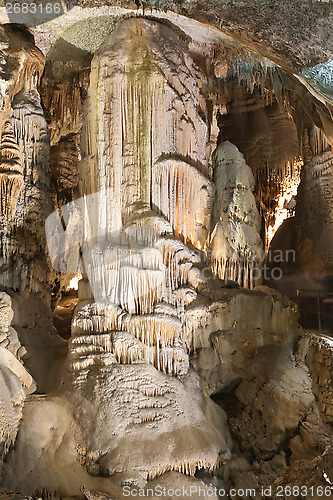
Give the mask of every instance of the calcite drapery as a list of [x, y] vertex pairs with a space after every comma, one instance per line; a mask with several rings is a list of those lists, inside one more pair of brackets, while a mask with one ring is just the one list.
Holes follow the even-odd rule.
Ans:
[[0, 213], [6, 219], [10, 219], [15, 215], [17, 201], [24, 184], [23, 172], [24, 168], [22, 152], [18, 144], [18, 135], [14, 129], [11, 122], [13, 111], [13, 100], [25, 88], [33, 93], [43, 69], [44, 58], [42, 54], [35, 46], [31, 34], [23, 29], [17, 29], [9, 24], [1, 27], [0, 31], [2, 64], [0, 73], [1, 89], [0, 131], [1, 135], [0, 168]]
[[176, 237], [182, 238], [185, 242], [189, 241], [200, 250], [206, 246], [207, 236], [207, 229], [210, 225], [210, 201], [214, 192], [211, 181], [196, 168], [192, 165], [183, 161], [169, 160], [157, 162], [153, 170], [152, 203], [165, 218], [171, 223]]
[[24, 183], [23, 170], [20, 150], [16, 141], [11, 123], [7, 121], [4, 126], [2, 133], [0, 147], [0, 212], [6, 219], [10, 218], [14, 215], [18, 198]]

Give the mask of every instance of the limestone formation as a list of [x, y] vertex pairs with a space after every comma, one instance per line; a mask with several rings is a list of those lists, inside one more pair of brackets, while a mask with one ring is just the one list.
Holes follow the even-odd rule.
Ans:
[[10, 122], [6, 122], [2, 132], [1, 143], [1, 155], [0, 178], [1, 188], [1, 204], [0, 209], [1, 213], [6, 219], [12, 217], [15, 213], [18, 197], [22, 189], [24, 182], [23, 175], [23, 171], [20, 152], [18, 145], [15, 139], [13, 129]]
[[311, 389], [311, 383], [310, 378], [304, 366], [298, 366], [293, 362], [291, 354], [280, 348], [268, 347], [266, 346], [258, 350], [258, 354], [251, 359], [250, 380], [242, 381], [238, 387], [235, 393], [244, 408], [231, 421], [231, 425], [236, 435], [242, 442], [244, 450], [248, 453], [252, 452], [257, 459], [270, 459], [280, 450], [281, 442], [285, 437], [286, 433], [294, 431], [299, 423], [307, 413], [313, 402], [314, 398]]
[[[192, 363], [205, 383], [209, 393], [218, 393], [238, 383], [245, 371], [247, 377], [246, 360], [253, 357], [258, 349], [263, 346], [291, 346], [298, 331], [297, 320], [297, 310], [292, 302], [263, 287], [257, 287], [251, 294], [245, 291], [220, 289], [214, 289], [204, 293], [204, 297], [199, 297], [188, 306], [185, 315], [185, 323], [184, 340], [188, 350], [192, 355]], [[245, 322], [248, 329], [242, 328]]]
[[[293, 487], [291, 498], [298, 498], [297, 487], [306, 486], [305, 499], [332, 492], [332, 342], [329, 338], [332, 264], [332, 199], [331, 195], [332, 133], [331, 63], [304, 68], [322, 61], [332, 52], [328, 45], [320, 48], [326, 5], [311, 3], [312, 18], [318, 21], [316, 38], [307, 31], [305, 2], [298, 8], [305, 18], [293, 25], [294, 40], [286, 28], [286, 42], [282, 43], [279, 16], [268, 26], [267, 2], [262, 2], [260, 13], [239, 2], [169, 3], [144, 2], [138, 13], [126, 2], [88, 0], [47, 22], [33, 22], [29, 29], [21, 24], [2, 23], [0, 27], [0, 480], [1, 494], [46, 499], [120, 500], [128, 496], [152, 498], [210, 498], [276, 498], [280, 488]], [[321, 290], [315, 321], [305, 321], [292, 299], [298, 288]], [[0, 21], [7, 19], [4, 7], [0, 6]], [[287, 16], [277, 5], [282, 24]], [[147, 15], [147, 4], [159, 7]]]
[[25, 397], [36, 389], [34, 381], [22, 364], [20, 357], [24, 352], [14, 329], [10, 326], [13, 318], [13, 311], [10, 297], [5, 293], [1, 291], [0, 298], [0, 373], [1, 381], [0, 404], [1, 411], [0, 426], [1, 461], [3, 460], [9, 449], [15, 440], [22, 414], [22, 409]]
[[318, 406], [324, 420], [325, 421], [331, 424], [333, 417], [332, 377], [332, 364], [331, 360], [333, 344], [331, 339], [326, 339], [315, 337], [311, 339], [309, 353], [307, 357], [307, 362], [312, 377], [313, 385], [313, 391], [318, 401]]
[[[305, 163], [298, 195], [300, 199], [297, 209], [297, 221], [301, 225], [304, 234], [303, 238], [310, 238], [314, 244], [314, 250], [324, 262], [326, 268], [332, 268], [333, 262], [331, 253], [333, 237], [331, 225], [333, 218], [330, 185], [333, 173], [333, 159], [332, 146], [322, 131], [315, 126], [305, 132], [304, 143], [304, 151]], [[312, 207], [308, 216], [306, 217], [304, 211], [310, 206]], [[318, 202], [320, 199], [320, 209]]]
[[261, 266], [263, 254], [262, 244], [259, 234], [259, 216], [254, 197], [252, 193], [254, 185], [253, 175], [250, 169], [246, 164], [244, 158], [234, 145], [227, 143], [222, 143], [215, 152], [213, 157], [214, 179], [217, 189], [213, 207], [212, 219], [213, 225], [211, 237], [212, 265], [214, 271], [221, 279], [238, 281], [241, 286], [253, 288], [256, 283], [260, 284], [262, 280], [261, 271]]
[[1, 133], [0, 150], [0, 185], [0, 212], [5, 219], [14, 217], [17, 201], [24, 184], [24, 169], [22, 151], [19, 147], [17, 136], [11, 122], [13, 111], [12, 106], [15, 96], [25, 87], [34, 88], [41, 73], [43, 65], [43, 57], [27, 37], [23, 45], [20, 39], [24, 39], [24, 30], [17, 35], [9, 25], [1, 28], [2, 48], [1, 88], [1, 97], [2, 103], [0, 115], [0, 127]]

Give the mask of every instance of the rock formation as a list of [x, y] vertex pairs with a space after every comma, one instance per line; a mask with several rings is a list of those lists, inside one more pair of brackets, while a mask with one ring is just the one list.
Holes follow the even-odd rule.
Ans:
[[[297, 487], [306, 486], [303, 498], [317, 498], [332, 491], [332, 345], [325, 322], [321, 331], [301, 329], [297, 306], [292, 300], [296, 278], [302, 271], [301, 282], [332, 274], [331, 228], [332, 100], [325, 69], [303, 68], [302, 60], [314, 64], [326, 58], [314, 41], [315, 55], [291, 43], [278, 53], [280, 34], [268, 47], [266, 38], [276, 25], [263, 31], [262, 43], [230, 34], [239, 23], [247, 30], [255, 22], [252, 14], [244, 21], [245, 5], [238, 22], [232, 16], [241, 6], [223, 6], [230, 33], [221, 31], [222, 10], [214, 1], [205, 13], [200, 3], [192, 10], [192, 2], [176, 7], [190, 17], [159, 11], [140, 14], [105, 1], [87, 2], [48, 22], [34, 23], [30, 30], [18, 24], [1, 25], [0, 182], [0, 379], [0, 484], [7, 498], [11, 491], [40, 498], [121, 499], [129, 495], [158, 498], [158, 488], [164, 488], [163, 498], [185, 497], [188, 488], [193, 498], [274, 498], [282, 488], [292, 487], [291, 498], [298, 498]], [[267, 286], [276, 283], [286, 287], [288, 297]], [[316, 16], [320, 25], [326, 7], [320, 4]], [[288, 263], [283, 251], [293, 251], [296, 259]], [[210, 21], [217, 29], [191, 19]], [[265, 1], [263, 19], [269, 18]], [[306, 31], [303, 40], [314, 40]]]
[[217, 190], [213, 208], [212, 221], [214, 226], [211, 237], [212, 263], [214, 272], [222, 279], [237, 281], [242, 286], [251, 288], [262, 281], [261, 270], [261, 265], [263, 254], [262, 244], [258, 233], [260, 229], [259, 215], [254, 196], [251, 191], [254, 187], [254, 181], [252, 171], [245, 163], [244, 159], [235, 146], [229, 143], [221, 143], [213, 156], [214, 180]]
[[1, 139], [1, 205], [0, 210], [5, 219], [12, 218], [15, 213], [17, 201], [24, 184], [22, 163], [21, 160], [19, 147], [15, 139], [13, 129], [11, 124], [8, 120], [4, 126]]
[[1, 432], [0, 436], [1, 448], [1, 459], [2, 461], [15, 440], [22, 415], [22, 409], [25, 398], [30, 393], [35, 391], [36, 386], [34, 381], [21, 362], [21, 357], [25, 354], [25, 349], [21, 345], [16, 332], [12, 326], [10, 326], [13, 318], [13, 311], [10, 297], [5, 293], [1, 291], [0, 302], [1, 322], [0, 326], [1, 330], [0, 337], [1, 341], [0, 345], [1, 367], [0, 373], [1, 379], [1, 400], [0, 404], [1, 410]]

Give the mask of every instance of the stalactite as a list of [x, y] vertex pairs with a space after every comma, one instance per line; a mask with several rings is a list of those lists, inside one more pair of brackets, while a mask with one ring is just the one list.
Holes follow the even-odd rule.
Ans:
[[[80, 335], [71, 339], [69, 349], [70, 368], [72, 372], [76, 373], [75, 378], [79, 377], [81, 371], [96, 365], [103, 366], [107, 364], [118, 363], [132, 364], [141, 361], [148, 362], [164, 373], [172, 376], [183, 375], [187, 373], [189, 364], [188, 357], [182, 345], [181, 334], [181, 325], [178, 318], [159, 314], [160, 315], [136, 316], [125, 316], [120, 326], [120, 330], [102, 335], [100, 334]], [[95, 325], [95, 331], [100, 331], [102, 325], [92, 316], [92, 325]]]
[[174, 345], [174, 342], [177, 336], [181, 335], [181, 325], [179, 319], [173, 316], [152, 314], [153, 315], [133, 316], [129, 318], [125, 317], [124, 320], [124, 327], [129, 331], [137, 338], [149, 346], [158, 344], [162, 347], [169, 345]]
[[246, 85], [248, 90], [252, 93], [255, 87], [256, 86], [260, 87], [263, 93], [265, 88], [265, 83], [267, 71], [267, 65], [268, 60], [264, 58], [262, 59], [257, 58], [250, 53], [252, 52], [248, 52], [244, 57], [237, 59], [233, 61], [232, 66], [233, 74], [237, 77], [239, 85], [243, 81]]
[[[75, 313], [72, 328], [72, 336], [79, 335], [71, 350], [71, 356], [75, 358], [71, 365], [78, 378], [79, 372], [97, 364], [102, 366], [105, 362], [104, 354], [111, 351], [114, 356], [114, 361], [125, 364], [146, 361], [165, 374], [175, 376], [187, 374], [189, 364], [188, 357], [183, 346], [182, 335], [182, 322], [186, 305], [193, 301], [196, 295], [192, 287], [187, 286], [189, 270], [196, 264], [201, 262], [202, 256], [172, 236], [156, 237], [156, 231], [146, 231], [144, 227], [131, 226], [117, 236], [113, 243], [97, 244], [90, 250], [90, 261], [85, 260], [85, 264], [92, 287], [96, 289], [96, 282], [105, 291], [102, 302], [83, 305]], [[114, 340], [107, 347], [101, 343], [100, 333], [115, 330], [112, 336]], [[161, 298], [168, 296], [167, 289], [169, 289], [169, 302], [162, 306], [160, 302]], [[141, 248], [143, 242], [155, 246]], [[109, 299], [118, 305], [108, 303]], [[92, 347], [86, 348], [89, 343]]]
[[[284, 73], [282, 69], [265, 57], [256, 55], [252, 52], [244, 50], [238, 51], [238, 55], [231, 49], [226, 57], [228, 66], [233, 76], [237, 78], [238, 84], [244, 83], [249, 93], [253, 93], [256, 88], [260, 89], [262, 97], [266, 102], [267, 105], [272, 103], [273, 97], [283, 106], [289, 108], [290, 106], [286, 90], [283, 83], [283, 77]], [[227, 84], [227, 77], [225, 81]]]
[[154, 168], [153, 191], [152, 202], [171, 224], [174, 230], [175, 236], [182, 238], [184, 242], [190, 241], [195, 246], [200, 249], [205, 246], [209, 228], [209, 219], [211, 198], [213, 191], [212, 183], [196, 168], [184, 162], [170, 160], [166, 160], [156, 164]]
[[163, 282], [164, 268], [161, 258], [160, 252], [156, 249], [151, 247], [145, 248], [134, 248], [116, 247], [112, 245], [108, 245], [102, 248], [99, 244], [90, 250], [90, 256], [89, 261], [85, 260], [86, 269], [89, 277], [91, 286], [96, 300], [102, 301], [107, 300], [119, 305], [131, 313], [150, 312], [161, 294], [161, 287]]
[[260, 258], [254, 256], [250, 248], [248, 251], [248, 255], [244, 254], [244, 251], [240, 251], [237, 255], [232, 251], [232, 257], [223, 258], [223, 257], [212, 258], [212, 270], [220, 279], [231, 280], [239, 283], [241, 286], [252, 289], [257, 283], [258, 279], [256, 271], [258, 268], [258, 262], [260, 266]]
[[[183, 347], [181, 337], [181, 323], [177, 317], [164, 314], [155, 314], [150, 315], [125, 317], [121, 327], [126, 331], [130, 332], [134, 337], [140, 341], [140, 347], [145, 346], [145, 352], [144, 359], [159, 370], [172, 376], [176, 376], [182, 374], [186, 374], [188, 370], [188, 357]], [[126, 347], [121, 358], [130, 361], [128, 357], [126, 359]]]
[[207, 471], [212, 472], [220, 465], [220, 461], [217, 457], [216, 460], [204, 460], [200, 459], [194, 460], [184, 460], [180, 462], [173, 464], [162, 465], [156, 468], [148, 473], [147, 480], [151, 480], [164, 474], [168, 472], [174, 471], [191, 476], [194, 476], [197, 470], [204, 469], [209, 470]]
[[196, 348], [194, 338], [194, 332], [199, 329], [203, 329], [207, 327], [208, 317], [206, 308], [200, 306], [196, 308], [189, 307], [186, 313], [184, 319], [184, 326], [182, 334], [183, 341], [187, 352], [190, 354], [194, 352]]
[[323, 153], [328, 151], [332, 151], [332, 146], [325, 136], [322, 130], [317, 127], [314, 124], [309, 134], [310, 138], [310, 146], [314, 155], [319, 155]]
[[148, 346], [134, 338], [130, 333], [126, 332], [112, 332], [112, 348], [115, 355], [118, 363], [123, 364], [130, 364], [135, 363], [141, 361], [147, 361], [149, 356], [148, 355]]
[[13, 128], [10, 122], [6, 122], [1, 136], [0, 165], [0, 212], [6, 219], [11, 218], [15, 215], [17, 201], [24, 184], [23, 170], [20, 150], [15, 139]]
[[165, 268], [165, 278], [166, 292], [168, 295], [168, 300], [174, 304], [175, 296], [172, 292], [182, 286], [187, 284], [189, 273], [193, 265], [201, 262], [200, 254], [192, 250], [179, 240], [168, 236], [160, 238], [157, 242], [155, 246], [159, 249], [162, 255]]
[[119, 329], [121, 316], [123, 313], [121, 309], [116, 304], [91, 302], [86, 304], [84, 303], [79, 305], [75, 311], [72, 323], [72, 332], [73, 336], [89, 334], [95, 332], [102, 334], [110, 331]]

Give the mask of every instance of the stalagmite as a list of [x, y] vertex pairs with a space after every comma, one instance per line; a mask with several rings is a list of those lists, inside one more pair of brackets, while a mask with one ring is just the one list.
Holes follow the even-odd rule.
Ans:
[[250, 169], [246, 164], [243, 156], [233, 144], [226, 142], [220, 145], [214, 154], [214, 179], [217, 189], [213, 207], [213, 222], [210, 245], [212, 252], [212, 269], [220, 279], [237, 281], [241, 286], [252, 288], [262, 280], [261, 271], [263, 252], [262, 244], [259, 234], [259, 216], [254, 196], [252, 192], [254, 185], [253, 175]]
[[[113, 189], [112, 202], [116, 204], [124, 221], [128, 219], [139, 204], [163, 211], [164, 207], [155, 207], [155, 184], [164, 163], [163, 158], [176, 158], [176, 161], [166, 160], [165, 167], [170, 163], [175, 165], [172, 189], [176, 198], [176, 178], [180, 169], [179, 189], [184, 189], [188, 185], [198, 187], [198, 182], [207, 186], [208, 195], [211, 188], [209, 180], [205, 179], [208, 161], [206, 154], [208, 134], [205, 109], [200, 110], [201, 103], [199, 82], [200, 78], [193, 61], [174, 32], [161, 24], [157, 26], [147, 20], [136, 21], [127, 19], [120, 30], [115, 30], [103, 43], [92, 61], [91, 84], [85, 105], [82, 136], [82, 194], [90, 194], [98, 191], [102, 186]], [[203, 190], [202, 195], [204, 199], [203, 209], [206, 214], [210, 212], [207, 203], [208, 196]], [[156, 37], [155, 27], [165, 42], [163, 52]], [[203, 226], [208, 221], [199, 219], [200, 233], [207, 233]], [[136, 43], [136, 59], [132, 57], [132, 45]], [[191, 180], [183, 177], [192, 170]], [[107, 221], [107, 231], [112, 229], [111, 222]], [[183, 229], [190, 230], [190, 220]], [[189, 158], [190, 162], [178, 161], [183, 158]], [[100, 210], [105, 212], [105, 203]], [[196, 172], [199, 167], [203, 174]], [[173, 227], [178, 234], [179, 228]], [[142, 79], [143, 72], [147, 78]], [[192, 235], [198, 239], [199, 235]], [[204, 239], [205, 234], [199, 236]], [[169, 214], [172, 218], [177, 216]]]
[[15, 440], [22, 414], [22, 409], [26, 396], [35, 391], [36, 386], [34, 381], [22, 364], [19, 354], [22, 348], [15, 331], [11, 325], [14, 315], [10, 296], [1, 291], [0, 296], [0, 337], [1, 341], [0, 350], [0, 379], [1, 383], [0, 394], [0, 447], [1, 445], [0, 460], [2, 461]]
[[[119, 473], [119, 459], [143, 431], [149, 430], [145, 451], [140, 458], [129, 456], [129, 473], [141, 482], [170, 470], [193, 476], [199, 467], [214, 468], [219, 464], [219, 453], [229, 457], [229, 435], [212, 432], [212, 422], [216, 417], [224, 429], [224, 416], [210, 409], [189, 362], [189, 356], [183, 341], [186, 308], [198, 296], [189, 279], [190, 271], [204, 265], [210, 226], [211, 201], [214, 190], [208, 167], [208, 128], [200, 94], [197, 70], [183, 43], [170, 28], [148, 20], [128, 19], [103, 43], [93, 60], [88, 95], [84, 105], [81, 144], [82, 159], [79, 164], [81, 197], [61, 209], [61, 214], [51, 214], [46, 225], [52, 261], [58, 270], [83, 274], [79, 286], [79, 302], [74, 311], [67, 362], [77, 401], [100, 399], [92, 408], [99, 407], [104, 419], [102, 434], [99, 417], [87, 438], [87, 447], [90, 454], [98, 447], [101, 452], [100, 468], [110, 475]], [[177, 455], [170, 460], [158, 452], [155, 444], [162, 432]], [[189, 444], [174, 445], [175, 428], [177, 435], [189, 434]], [[83, 418], [89, 429], [93, 420], [90, 409]], [[162, 51], [155, 30], [165, 42], [166, 53]], [[100, 442], [101, 434], [113, 435], [111, 448], [108, 436]], [[157, 450], [153, 456], [147, 450], [152, 446]], [[199, 422], [193, 436], [193, 421]]]

